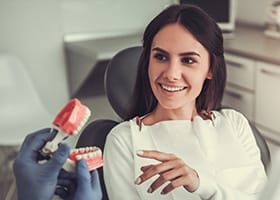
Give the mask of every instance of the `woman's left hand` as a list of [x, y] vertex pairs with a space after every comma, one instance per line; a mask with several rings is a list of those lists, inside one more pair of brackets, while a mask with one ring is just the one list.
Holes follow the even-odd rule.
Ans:
[[148, 190], [149, 194], [153, 192], [162, 185], [167, 182], [169, 182], [166, 187], [164, 187], [160, 194], [166, 194], [175, 189], [182, 186], [189, 192], [193, 192], [197, 190], [199, 186], [199, 177], [196, 171], [186, 164], [184, 161], [173, 154], [156, 151], [150, 150], [137, 151], [137, 155], [143, 158], [154, 159], [161, 162], [158, 164], [149, 165], [141, 167], [142, 174], [135, 180], [135, 184], [140, 184], [144, 182], [154, 176], [159, 174], [159, 176], [150, 186]]

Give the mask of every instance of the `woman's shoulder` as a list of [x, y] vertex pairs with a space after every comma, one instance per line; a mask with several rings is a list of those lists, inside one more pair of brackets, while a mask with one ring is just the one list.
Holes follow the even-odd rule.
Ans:
[[220, 122], [220, 124], [229, 124], [233, 129], [236, 135], [240, 137], [241, 135], [246, 136], [246, 137], [251, 135], [252, 133], [251, 127], [250, 126], [249, 121], [245, 116], [245, 115], [240, 112], [233, 109], [225, 108], [227, 109], [223, 109], [218, 112], [217, 113]]
[[121, 122], [112, 128], [106, 138], [106, 143], [105, 145], [106, 149], [112, 151], [112, 150], [117, 151], [121, 149], [123, 150], [121, 151], [132, 152], [133, 150], [133, 128], [134, 130], [137, 125], [135, 122], [135, 119], [131, 119], [131, 120]]
[[108, 135], [108, 137], [113, 137], [122, 138], [126, 137], [124, 138], [130, 137], [132, 130], [133, 127], [132, 127], [135, 123], [135, 119], [130, 119], [132, 120], [129, 120], [121, 122], [112, 128]]
[[224, 118], [231, 121], [237, 121], [242, 120], [243, 122], [243, 120], [247, 121], [246, 117], [240, 112], [236, 110], [229, 108], [224, 108], [219, 111], [215, 111], [215, 114], [217, 117]]
[[109, 134], [109, 136], [112, 135], [117, 136], [115, 135], [119, 135], [123, 133], [129, 132], [130, 128], [130, 124], [129, 121], [125, 121], [121, 122], [112, 128]]
[[230, 108], [225, 108], [215, 112], [214, 113], [216, 117], [216, 122], [224, 127], [223, 123], [224, 124], [229, 124], [234, 130], [238, 132], [244, 128], [245, 127], [249, 126], [249, 121], [245, 116], [245, 115], [238, 111]]

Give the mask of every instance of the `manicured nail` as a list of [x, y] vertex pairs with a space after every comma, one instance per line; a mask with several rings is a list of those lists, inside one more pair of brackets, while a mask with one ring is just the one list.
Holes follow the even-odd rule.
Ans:
[[148, 193], [152, 193], [153, 191], [153, 190], [150, 186], [147, 191]]
[[139, 177], [133, 182], [137, 185], [139, 185], [141, 182], [141, 178]]
[[138, 155], [143, 155], [144, 153], [144, 151], [142, 150], [137, 150], [136, 153]]

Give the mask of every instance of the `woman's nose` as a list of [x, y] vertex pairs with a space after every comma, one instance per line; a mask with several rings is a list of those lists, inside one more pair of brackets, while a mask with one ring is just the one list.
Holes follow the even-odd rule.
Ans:
[[171, 60], [168, 65], [164, 73], [164, 77], [171, 81], [178, 80], [181, 78], [181, 70], [180, 63], [177, 61], [173, 61]]

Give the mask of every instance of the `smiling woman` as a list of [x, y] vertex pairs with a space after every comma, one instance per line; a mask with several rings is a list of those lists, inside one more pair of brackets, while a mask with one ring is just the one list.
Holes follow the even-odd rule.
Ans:
[[[211, 79], [211, 76], [209, 54], [205, 48], [194, 38], [194, 36], [181, 25], [176, 23], [167, 25], [158, 32], [154, 38], [152, 45], [152, 49], [150, 57], [148, 73], [151, 87], [154, 95], [159, 103], [157, 109], [158, 111], [156, 115], [163, 115], [159, 112], [165, 112], [166, 109], [171, 110], [182, 110], [182, 115], [187, 119], [191, 119], [193, 114], [197, 115], [196, 110], [194, 110], [196, 98], [199, 94], [202, 88], [205, 79]], [[144, 120], [144, 122], [149, 119], [148, 115]]]
[[107, 138], [104, 153], [104, 177], [109, 199], [131, 199], [135, 200], [146, 199], [213, 199], [217, 200], [256, 199], [266, 181], [266, 176], [257, 145], [247, 119], [241, 114], [231, 109], [221, 109], [221, 102], [225, 85], [226, 77], [222, 32], [213, 19], [200, 9], [194, 6], [184, 5], [175, 5], [167, 8], [152, 20], [145, 30], [143, 40], [143, 50], [139, 61], [137, 79], [133, 97], [131, 111], [124, 122], [113, 128]]

